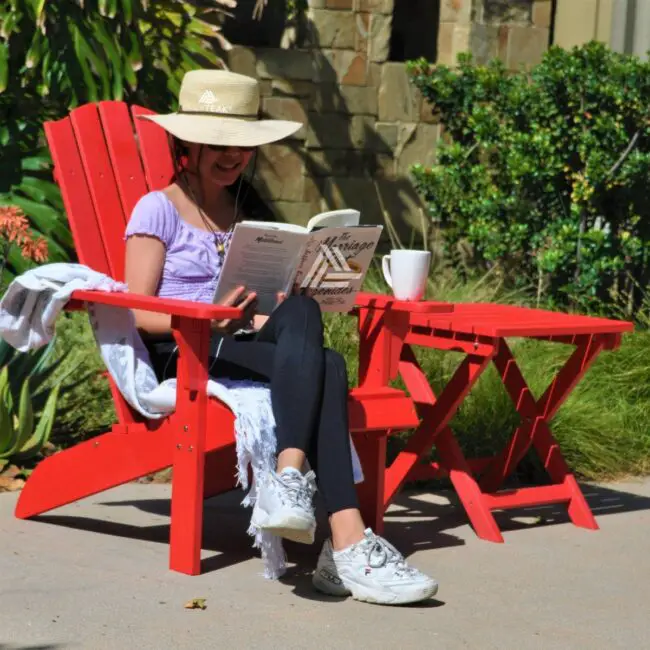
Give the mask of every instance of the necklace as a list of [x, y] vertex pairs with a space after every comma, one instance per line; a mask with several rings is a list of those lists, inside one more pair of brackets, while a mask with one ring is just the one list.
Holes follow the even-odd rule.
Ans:
[[[235, 212], [233, 220], [227, 230], [223, 231], [219, 231], [214, 228], [212, 223], [205, 213], [193, 192], [189, 183], [186, 183], [186, 186], [206, 229], [213, 235], [217, 252], [222, 262], [227, 248], [227, 244], [229, 244], [238, 215], [237, 199], [235, 199]], [[239, 188], [237, 195], [239, 195]]]
[[227, 231], [220, 233], [214, 232], [216, 249], [219, 256], [223, 258], [227, 249], [227, 247], [230, 242], [232, 231], [232, 227]]

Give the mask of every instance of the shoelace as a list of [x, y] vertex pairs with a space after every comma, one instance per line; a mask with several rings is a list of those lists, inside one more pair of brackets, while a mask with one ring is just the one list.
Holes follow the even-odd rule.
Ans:
[[418, 570], [409, 566], [402, 554], [393, 546], [384, 539], [375, 535], [371, 535], [362, 544], [366, 545], [366, 560], [369, 567], [377, 569], [392, 564], [395, 574], [400, 577], [413, 576], [417, 574]]
[[291, 506], [297, 506], [309, 510], [312, 506], [312, 496], [316, 489], [314, 479], [314, 475], [312, 471], [302, 477], [298, 476], [282, 476], [272, 475], [277, 483], [286, 489], [280, 489], [279, 493], [281, 500], [285, 494]]

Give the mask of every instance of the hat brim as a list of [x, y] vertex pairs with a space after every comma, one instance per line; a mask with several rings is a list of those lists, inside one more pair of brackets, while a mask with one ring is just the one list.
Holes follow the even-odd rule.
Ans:
[[298, 122], [279, 120], [248, 120], [219, 116], [172, 113], [161, 115], [141, 115], [140, 118], [151, 120], [179, 139], [189, 142], [209, 145], [255, 147], [279, 141], [296, 133], [303, 125]]

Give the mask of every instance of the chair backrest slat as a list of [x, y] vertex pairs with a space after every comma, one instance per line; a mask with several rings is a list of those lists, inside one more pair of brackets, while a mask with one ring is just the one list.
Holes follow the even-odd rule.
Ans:
[[44, 128], [55, 169], [55, 180], [60, 187], [79, 262], [101, 272], [107, 274], [111, 273], [107, 251], [105, 247], [87, 182], [84, 168], [70, 118], [66, 118], [45, 123]]
[[161, 189], [168, 185], [173, 175], [173, 166], [166, 133], [161, 127], [147, 120], [135, 119], [139, 114], [153, 114], [147, 109], [135, 106], [130, 109], [124, 102], [108, 101], [97, 104], [88, 104], [75, 109], [66, 118], [45, 124], [45, 131], [55, 167], [55, 178], [61, 189], [65, 207], [80, 262], [117, 280], [123, 280], [125, 250], [124, 231], [133, 208], [139, 199], [149, 191]]
[[174, 172], [168, 138], [165, 131], [156, 124], [148, 120], [136, 118], [140, 115], [154, 114], [154, 112], [135, 105], [132, 109], [137, 137], [148, 183], [150, 190], [159, 190], [167, 186], [170, 182]]
[[116, 101], [106, 101], [99, 104], [99, 113], [108, 148], [109, 155], [115, 177], [123, 211], [127, 222], [134, 207], [138, 200], [147, 193], [148, 188], [138, 148], [128, 107], [125, 103]]
[[123, 238], [126, 224], [126, 218], [120, 200], [115, 176], [109, 155], [106, 141], [96, 104], [87, 104], [73, 111], [70, 116], [85, 171], [88, 185], [98, 219], [99, 227], [107, 254], [111, 276], [118, 280], [122, 280], [124, 275], [124, 258], [125, 254]]

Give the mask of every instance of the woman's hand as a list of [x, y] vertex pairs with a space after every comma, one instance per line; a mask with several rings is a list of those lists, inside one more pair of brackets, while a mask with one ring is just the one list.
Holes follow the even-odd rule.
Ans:
[[[268, 315], [255, 315], [254, 318], [253, 326], [255, 330], [259, 331], [265, 324], [268, 321], [269, 317]], [[278, 292], [277, 295], [276, 308], [287, 298], [287, 294], [283, 292]]]
[[233, 306], [241, 308], [244, 311], [242, 317], [238, 319], [225, 319], [218, 321], [212, 321], [212, 329], [220, 333], [227, 334], [231, 334], [243, 328], [250, 326], [251, 322], [255, 316], [255, 311], [257, 307], [257, 295], [253, 292], [245, 294], [246, 289], [243, 285], [234, 289], [221, 299], [218, 304], [225, 306]]

